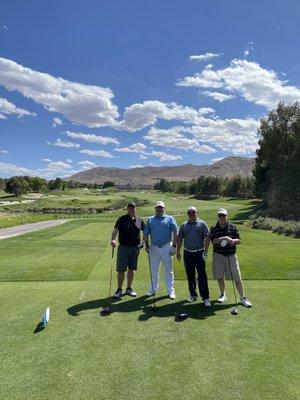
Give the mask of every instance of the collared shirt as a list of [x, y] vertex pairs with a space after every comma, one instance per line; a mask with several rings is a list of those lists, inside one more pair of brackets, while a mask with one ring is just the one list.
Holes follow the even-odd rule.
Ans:
[[[219, 226], [219, 222], [215, 225], [211, 227], [210, 232], [210, 237], [211, 241], [212, 241], [217, 238], [223, 237], [224, 236], [228, 236], [233, 239], [240, 239], [239, 231], [235, 225], [230, 223], [229, 224], [228, 220], [224, 227]], [[213, 252], [216, 252], [225, 255], [232, 254], [236, 253], [236, 247], [237, 246], [228, 244], [224, 247], [223, 247], [219, 244], [213, 244]]]
[[177, 225], [176, 221], [174, 217], [166, 214], [160, 216], [155, 215], [150, 217], [147, 222], [143, 233], [147, 236], [150, 235], [152, 244], [157, 246], [161, 246], [171, 242], [172, 238], [172, 232], [177, 235]]
[[184, 240], [184, 248], [187, 250], [198, 250], [204, 248], [204, 239], [209, 237], [209, 229], [207, 225], [203, 220], [198, 219], [192, 223], [188, 221], [185, 222], [181, 225], [178, 236]]
[[144, 230], [145, 224], [141, 218], [137, 216], [133, 218], [127, 214], [120, 217], [116, 222], [115, 227], [118, 231], [118, 239], [120, 244], [126, 246], [138, 246], [140, 243], [140, 230]]

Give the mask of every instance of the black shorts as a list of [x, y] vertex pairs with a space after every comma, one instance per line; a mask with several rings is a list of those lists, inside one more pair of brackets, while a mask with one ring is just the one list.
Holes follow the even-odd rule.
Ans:
[[138, 246], [130, 246], [118, 245], [116, 272], [123, 272], [127, 271], [127, 267], [132, 270], [137, 270], [138, 252]]

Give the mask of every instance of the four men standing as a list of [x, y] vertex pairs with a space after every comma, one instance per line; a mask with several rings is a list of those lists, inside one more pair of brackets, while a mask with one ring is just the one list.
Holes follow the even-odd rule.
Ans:
[[187, 211], [187, 221], [182, 224], [177, 235], [177, 224], [175, 218], [165, 213], [165, 205], [162, 201], [158, 201], [155, 206], [155, 215], [151, 216], [145, 225], [142, 219], [136, 215], [136, 203], [130, 202], [127, 207], [127, 214], [120, 217], [116, 223], [111, 238], [111, 247], [117, 247], [116, 238], [118, 234], [119, 243], [116, 268], [118, 287], [114, 297], [118, 298], [122, 297], [122, 287], [127, 269], [127, 285], [126, 294], [134, 297], [137, 295], [132, 288], [133, 277], [136, 270], [140, 244], [140, 230], [144, 231], [145, 250], [148, 254], [151, 277], [151, 284], [146, 296], [154, 296], [159, 290], [159, 265], [163, 263], [165, 280], [168, 295], [171, 300], [176, 299], [174, 284], [174, 278], [172, 260], [173, 255], [177, 252], [177, 260], [181, 260], [181, 248], [184, 244], [184, 262], [190, 294], [187, 301], [191, 302], [197, 300], [196, 281], [196, 270], [199, 290], [200, 295], [206, 307], [211, 307], [205, 264], [210, 241], [213, 245], [213, 257], [212, 266], [214, 279], [218, 280], [220, 295], [217, 302], [222, 304], [226, 299], [224, 277], [234, 280], [240, 296], [240, 303], [246, 307], [252, 307], [250, 301], [246, 298], [239, 268], [238, 259], [236, 253], [236, 245], [241, 242], [236, 226], [228, 222], [227, 217], [228, 213], [226, 209], [222, 208], [218, 210], [218, 222], [209, 230], [207, 224], [197, 217], [197, 210], [194, 206], [190, 206]]

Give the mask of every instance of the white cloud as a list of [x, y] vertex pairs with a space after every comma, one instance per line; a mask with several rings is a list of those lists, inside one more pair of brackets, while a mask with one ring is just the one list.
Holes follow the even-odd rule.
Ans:
[[220, 101], [218, 102], [223, 102], [234, 98], [235, 97], [234, 95], [226, 94], [218, 92], [204, 91], [203, 94], [214, 99], [215, 100]]
[[72, 163], [74, 162], [70, 159], [66, 159], [66, 162], [68, 163]]
[[58, 138], [54, 143], [48, 142], [47, 140], [47, 144], [56, 146], [66, 148], [74, 148], [76, 149], [80, 148], [80, 145], [72, 142], [66, 142]]
[[9, 151], [5, 150], [0, 150], [0, 153], [3, 154], [9, 154]]
[[208, 154], [215, 153], [216, 151], [215, 149], [210, 146], [204, 145], [200, 145], [200, 146], [193, 149], [191, 150], [194, 152], [201, 154]]
[[34, 175], [34, 171], [31, 170], [27, 168], [15, 165], [16, 164], [6, 163], [1, 163], [0, 161], [0, 173], [11, 176], [14, 175]]
[[190, 60], [195, 61], [206, 61], [212, 58], [218, 57], [223, 54], [219, 53], [211, 53], [209, 52], [204, 54], [198, 55], [193, 55], [189, 57]]
[[109, 152], [102, 150], [96, 151], [84, 149], [85, 150], [80, 150], [80, 153], [87, 154], [91, 156], [107, 158], [114, 158]]
[[2, 28], [6, 30], [8, 29], [8, 26], [6, 25], [2, 25]]
[[275, 108], [280, 101], [282, 101], [289, 104], [300, 100], [300, 89], [294, 86], [287, 85], [287, 81], [281, 81], [275, 72], [261, 67], [258, 63], [238, 59], [232, 61], [229, 67], [219, 70], [203, 70], [201, 73], [186, 77], [176, 84], [180, 86], [191, 87], [221, 88], [230, 92], [228, 94], [236, 94], [243, 97], [246, 100], [252, 103], [263, 106], [269, 109]]
[[141, 143], [135, 143], [127, 147], [121, 148], [115, 148], [114, 150], [118, 152], [129, 153], [141, 153], [145, 152], [146, 148], [147, 148], [146, 145], [145, 145]]
[[63, 123], [62, 119], [58, 118], [54, 118], [53, 121], [52, 126], [54, 127], [62, 125]]
[[83, 161], [76, 163], [80, 166], [82, 170], [87, 170], [98, 166], [93, 162], [86, 160], [87, 161]]
[[59, 161], [55, 162], [49, 162], [51, 163], [47, 164], [47, 168], [51, 170], [68, 170], [72, 168], [72, 166], [67, 163], [66, 163], [62, 161]]
[[115, 144], [119, 144], [119, 140], [116, 138], [91, 134], [90, 134], [79, 132], [66, 131], [65, 133], [68, 137], [85, 141], [87, 142], [100, 144], [105, 145], [110, 143]]
[[52, 160], [47, 158], [43, 158], [42, 161], [45, 162], [51, 162]]
[[248, 42], [244, 49], [244, 56], [245, 58], [251, 53], [254, 51], [254, 43], [252, 42]]
[[136, 103], [125, 109], [124, 116], [124, 120], [120, 122], [119, 127], [127, 131], [132, 132], [142, 129], [151, 125], [155, 124], [158, 118], [166, 120], [181, 120], [185, 123], [196, 123], [204, 115], [215, 111], [211, 108], [201, 108], [197, 110], [193, 108], [181, 106], [176, 103], [165, 103], [155, 100], [153, 101], [146, 101], [142, 103]]
[[16, 90], [26, 97], [31, 99], [37, 103], [42, 105], [50, 112], [58, 112], [74, 123], [84, 125], [90, 127], [104, 127], [106, 126], [115, 127], [117, 123], [116, 119], [119, 115], [116, 106], [111, 102], [114, 96], [112, 91], [108, 88], [83, 84], [84, 83], [71, 82], [62, 78], [56, 78], [47, 73], [43, 73], [27, 68], [8, 59], [0, 58], [0, 84], [10, 91]]
[[189, 128], [190, 132], [197, 140], [211, 144], [221, 150], [231, 152], [236, 155], [252, 155], [258, 147], [258, 135], [257, 130], [259, 126], [259, 121], [251, 118], [245, 119], [227, 119], [223, 120], [217, 119], [218, 120], [209, 119], [203, 120], [201, 125], [196, 125]]
[[0, 98], [0, 119], [6, 119], [8, 115], [12, 115], [13, 114], [17, 115], [17, 117], [30, 116], [36, 116], [36, 114], [34, 113], [32, 113], [24, 109], [16, 107], [17, 106], [3, 98]]
[[149, 158], [145, 155], [143, 154], [140, 154], [139, 157], [140, 160], [145, 160]]
[[140, 164], [135, 165], [129, 166], [130, 169], [137, 168], [144, 168], [144, 166]]
[[182, 156], [178, 156], [159, 151], [150, 151], [152, 152], [148, 153], [150, 156], [159, 157], [161, 162], [166, 161], [170, 161], [182, 159]]

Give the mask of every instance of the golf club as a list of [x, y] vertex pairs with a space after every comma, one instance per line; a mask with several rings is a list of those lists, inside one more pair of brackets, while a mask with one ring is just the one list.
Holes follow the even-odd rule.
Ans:
[[232, 316], [233, 315], [237, 315], [239, 312], [237, 304], [237, 299], [236, 295], [235, 286], [232, 273], [231, 265], [229, 257], [229, 255], [226, 257], [228, 258], [228, 262], [230, 273], [232, 283], [233, 287], [234, 296], [236, 305], [235, 306], [231, 311]]
[[150, 276], [152, 292], [153, 302], [152, 310], [155, 311], [157, 310], [157, 308], [155, 300], [155, 293], [153, 285], [153, 279], [151, 266], [150, 257], [149, 250], [148, 252], [148, 260]]
[[109, 291], [108, 295], [109, 301], [109, 302], [108, 306], [104, 307], [103, 308], [100, 312], [101, 317], [102, 316], [106, 316], [110, 314], [111, 312], [110, 306], [111, 304], [111, 291], [112, 275], [113, 261], [114, 255], [114, 251], [115, 247], [112, 247], [112, 255], [110, 265], [110, 274]]
[[184, 313], [183, 312], [178, 314], [177, 317], [182, 320], [184, 320], [188, 318], [190, 305], [192, 301], [189, 301], [188, 304], [187, 311], [188, 312]]

